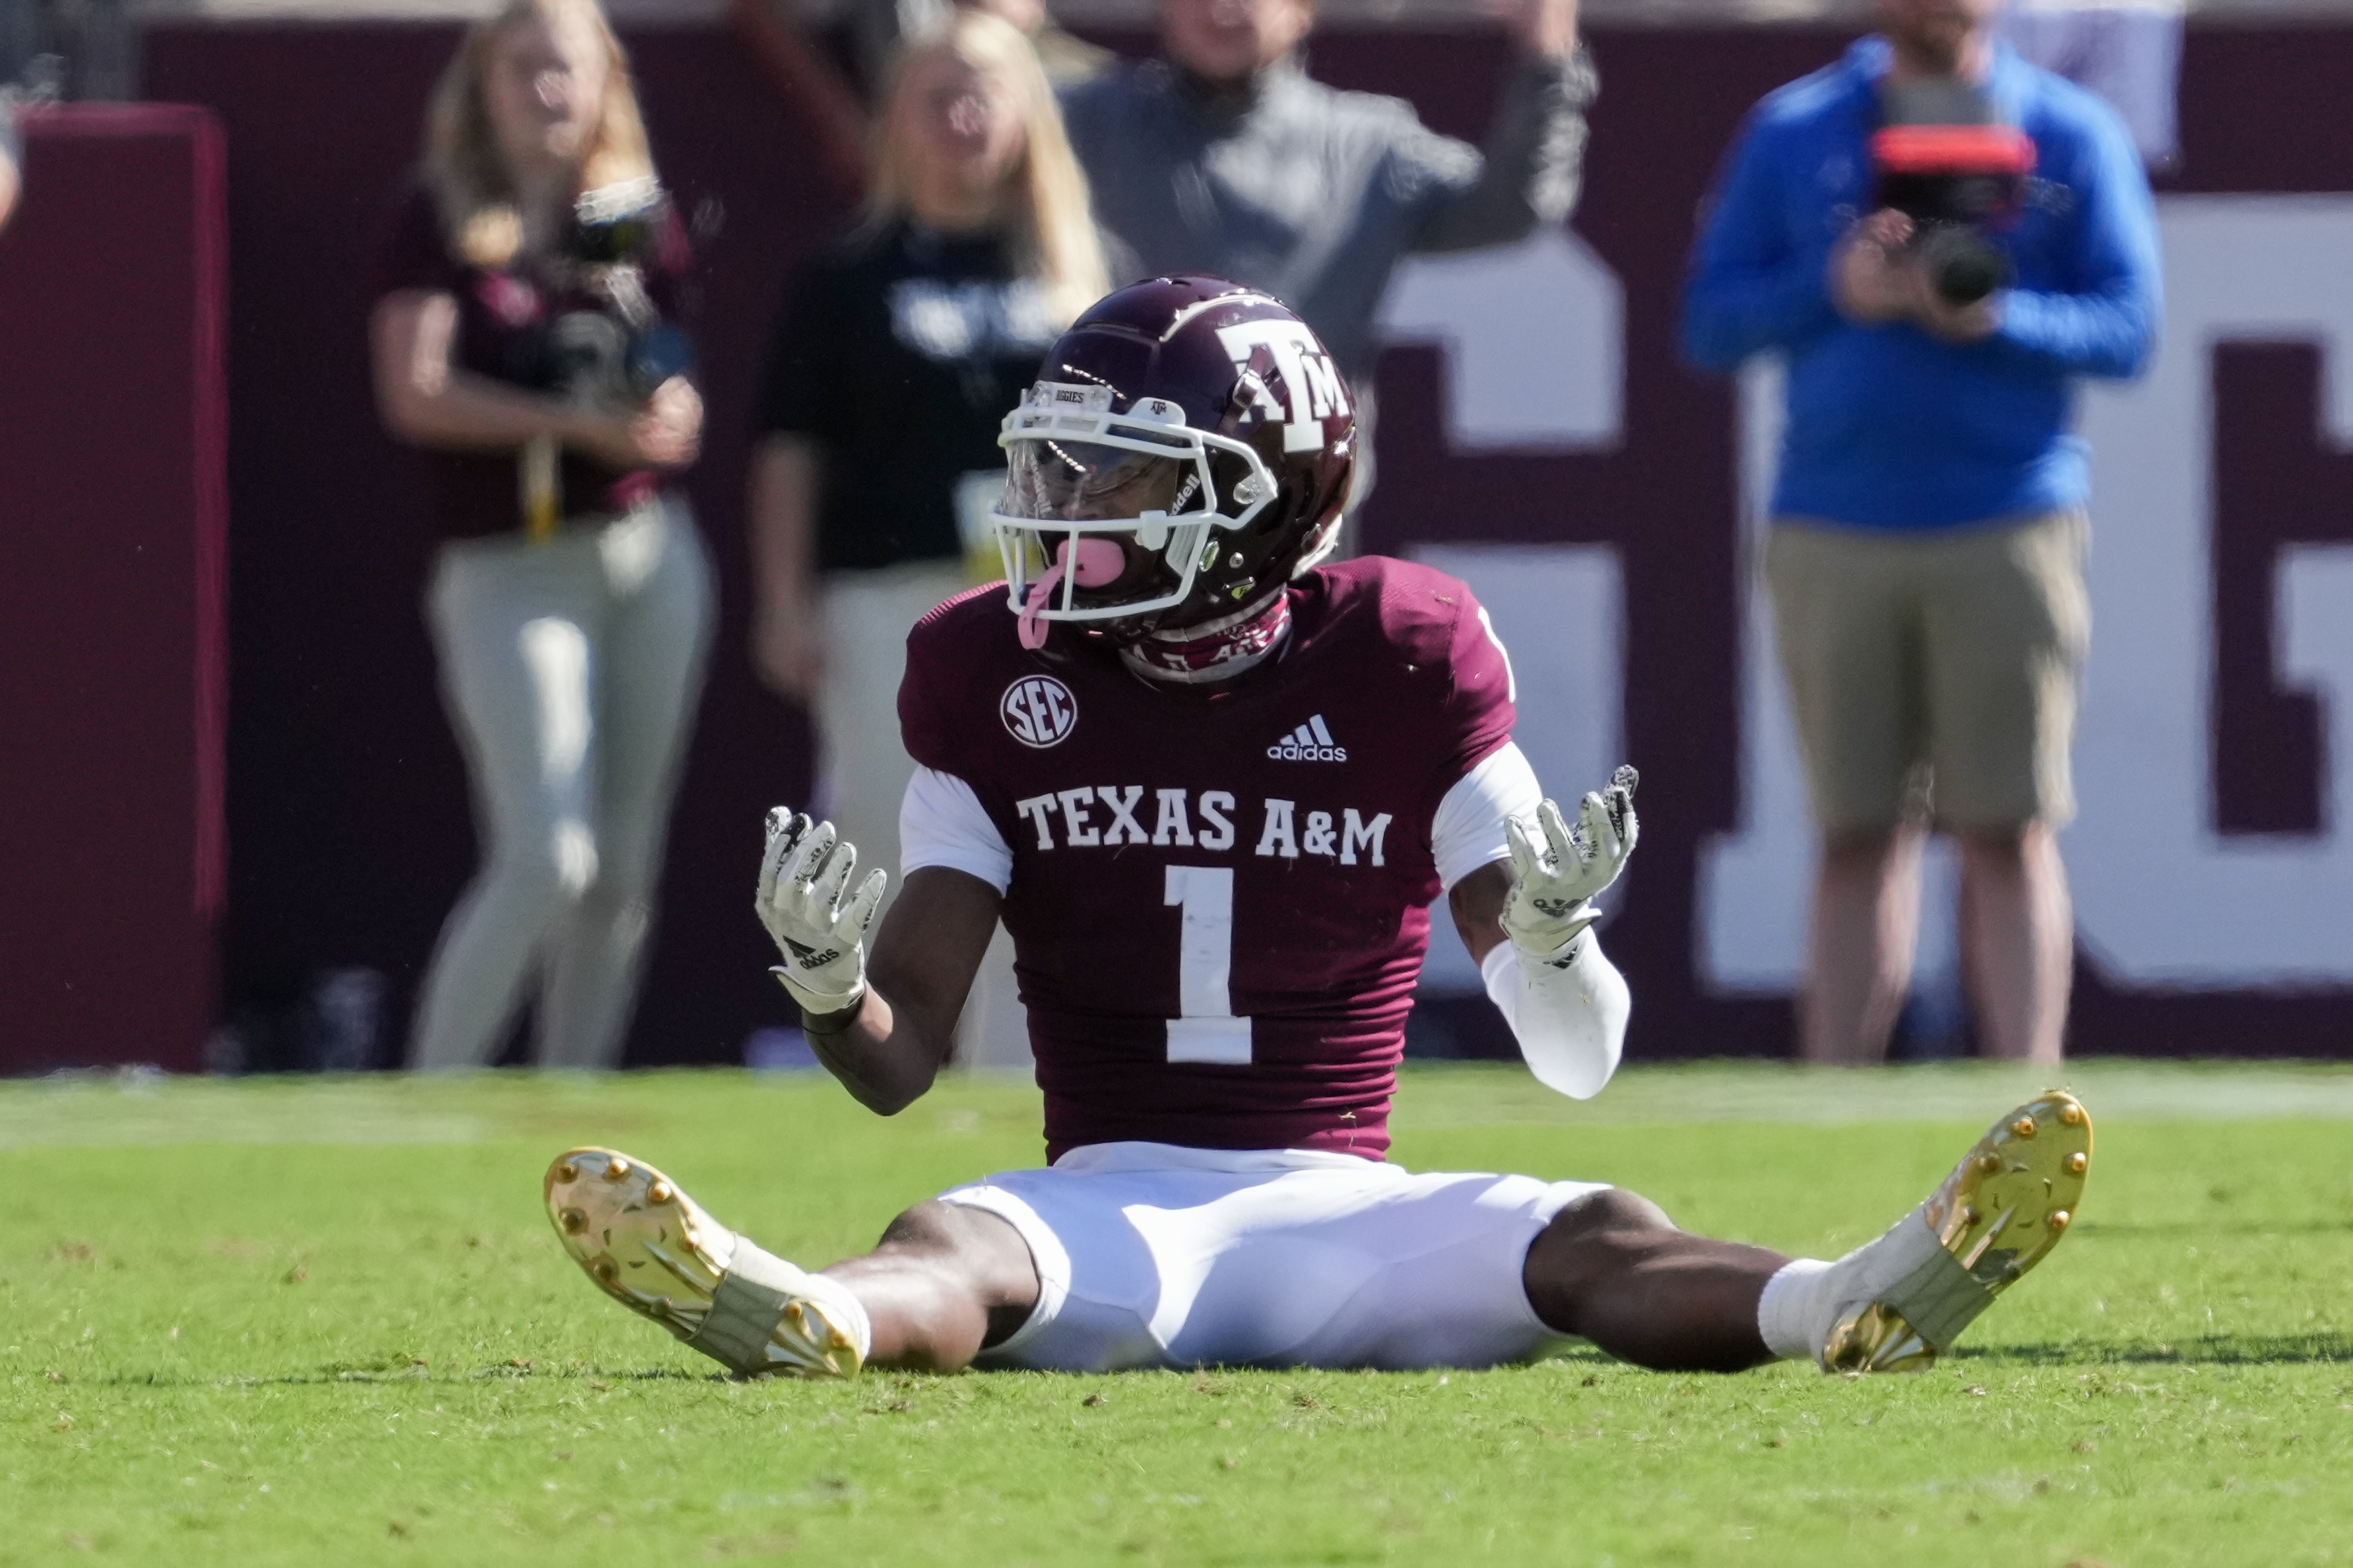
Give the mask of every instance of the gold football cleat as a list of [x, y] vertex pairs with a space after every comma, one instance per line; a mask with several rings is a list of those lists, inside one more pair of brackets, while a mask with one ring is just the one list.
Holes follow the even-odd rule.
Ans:
[[1825, 1344], [1821, 1363], [1831, 1372], [1916, 1371], [1927, 1368], [2000, 1294], [2042, 1258], [2064, 1235], [2078, 1209], [2093, 1149], [2090, 1118], [2080, 1102], [2064, 1090], [2051, 1090], [1999, 1121], [1957, 1166], [1922, 1208], [1942, 1247], [1919, 1268], [1834, 1326]]
[[581, 1147], [558, 1157], [545, 1175], [544, 1193], [548, 1211], [565, 1249], [607, 1294], [699, 1351], [745, 1374], [780, 1373], [807, 1377], [849, 1377], [860, 1370], [863, 1353], [849, 1325], [859, 1313], [845, 1287], [775, 1258], [720, 1225], [658, 1170], [612, 1150]]

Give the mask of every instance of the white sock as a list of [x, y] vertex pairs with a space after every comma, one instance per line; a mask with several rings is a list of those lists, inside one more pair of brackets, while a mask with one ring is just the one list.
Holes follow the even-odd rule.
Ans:
[[1819, 1360], [1831, 1331], [1848, 1311], [1880, 1298], [1890, 1288], [1905, 1279], [1942, 1247], [1925, 1216], [1925, 1203], [1873, 1241], [1831, 1262], [1811, 1259], [1795, 1259], [1775, 1273], [1765, 1287], [1757, 1309], [1758, 1329], [1767, 1349], [1780, 1358]]
[[[849, 1334], [862, 1363], [871, 1350], [871, 1322], [866, 1310], [849, 1288], [832, 1277], [807, 1271], [763, 1249], [746, 1237], [737, 1234], [725, 1269], [729, 1276], [740, 1276], [773, 1290], [796, 1294], [807, 1300], [830, 1324]], [[756, 1342], [764, 1343], [776, 1321], [773, 1312], [756, 1323], [746, 1321], [747, 1328], [756, 1331]]]
[[849, 1287], [828, 1275], [806, 1272], [806, 1294], [830, 1321], [849, 1333], [856, 1348], [861, 1364], [871, 1353], [872, 1340], [871, 1321], [868, 1312]]

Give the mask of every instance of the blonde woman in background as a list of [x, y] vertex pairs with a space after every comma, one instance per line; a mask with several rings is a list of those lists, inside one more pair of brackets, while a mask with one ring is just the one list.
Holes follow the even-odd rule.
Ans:
[[[1042, 351], [1109, 287], [1087, 192], [1036, 52], [1018, 30], [985, 11], [959, 9], [908, 45], [891, 72], [877, 124], [868, 206], [854, 229], [801, 269], [784, 308], [769, 357], [749, 502], [757, 581], [754, 652], [761, 677], [776, 694], [812, 708], [822, 753], [818, 806], [870, 864], [898, 870], [898, 806], [914, 769], [901, 742], [896, 705], [908, 630], [930, 608], [974, 583], [1002, 575], [984, 520], [1003, 484], [998, 425], [1036, 376]], [[1012, 994], [1009, 951], [1003, 935], [966, 1016], [965, 1060], [1027, 1062], [1027, 1032]]]
[[470, 764], [484, 864], [446, 923], [417, 1007], [410, 1061], [423, 1069], [478, 1066], [492, 1058], [527, 992], [536, 1000], [535, 1059], [543, 1066], [617, 1066], [632, 1011], [680, 756], [701, 680], [712, 602], [709, 563], [691, 519], [669, 485], [697, 456], [702, 414], [672, 312], [685, 257], [682, 233], [657, 184], [625, 54], [595, 0], [514, 0], [470, 33], [442, 78], [430, 109], [423, 177], [386, 244], [372, 320], [375, 393], [387, 428], [419, 455], [438, 550], [427, 603], [448, 706]]

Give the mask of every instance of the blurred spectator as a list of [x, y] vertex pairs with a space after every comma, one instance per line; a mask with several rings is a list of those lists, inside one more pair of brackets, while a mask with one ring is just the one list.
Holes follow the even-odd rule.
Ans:
[[16, 128], [13, 104], [6, 98], [0, 98], [0, 228], [5, 226], [15, 207], [20, 188], [21, 143]]
[[1424, 128], [1410, 106], [1398, 100], [1335, 90], [1307, 77], [1298, 53], [1314, 20], [1313, 0], [1160, 0], [1162, 60], [1124, 65], [1064, 91], [1064, 110], [1104, 229], [1133, 252], [1143, 274], [1195, 271], [1227, 277], [1269, 292], [1293, 307], [1325, 343], [1356, 395], [1361, 439], [1356, 482], [1359, 499], [1371, 489], [1373, 319], [1397, 263], [1407, 254], [1457, 251], [1515, 242], [1567, 215], [1577, 192], [1587, 133], [1584, 113], [1599, 89], [1591, 58], [1577, 43], [1576, 0], [1518, 0], [1514, 30], [1520, 56], [1508, 75], [1484, 152]]
[[1112, 60], [1110, 52], [1074, 37], [1054, 23], [1043, 0], [861, 0], [853, 13], [853, 36], [860, 72], [879, 100], [892, 57], [905, 40], [935, 32], [956, 8], [987, 11], [1028, 36], [1050, 80], [1059, 87], [1099, 75]]
[[[1924, 823], [1952, 833], [1961, 849], [1963, 967], [1988, 1054], [2052, 1062], [2060, 1058], [2072, 973], [2072, 908], [2054, 836], [2073, 811], [2068, 759], [2078, 671], [2086, 648], [2087, 454], [2071, 430], [2078, 377], [2131, 377], [2148, 357], [2158, 311], [2158, 253], [2150, 193], [2126, 130], [2110, 108], [1993, 41], [1997, 0], [1877, 0], [1883, 33], [1858, 42], [1841, 61], [1765, 99], [1729, 154], [1699, 242], [1685, 302], [1684, 346], [1698, 364], [1725, 370], [1768, 350], [1787, 355], [1788, 416], [1765, 565], [1822, 844], [1799, 1027], [1808, 1059], [1851, 1063], [1882, 1057], [1906, 992], [1917, 925]], [[1968, 302], [1937, 258], [1958, 230], [1919, 226], [1874, 195], [1875, 132], [1909, 124], [1950, 128], [1972, 121], [2031, 138], [2035, 160], [2018, 210], [1970, 231], [1999, 247], [1993, 291]]]
[[[756, 582], [754, 654], [762, 678], [779, 695], [812, 707], [822, 749], [819, 804], [866, 863], [898, 870], [898, 807], [914, 767], [901, 742], [896, 706], [907, 632], [928, 609], [972, 584], [1003, 575], [987, 516], [1003, 486], [999, 424], [1036, 375], [1040, 355], [1065, 326], [1108, 289], [1082, 176], [1037, 57], [1018, 29], [978, 9], [958, 9], [902, 54], [886, 85], [867, 210], [849, 235], [802, 269], [785, 305], [768, 362], [750, 501]], [[1010, 963], [990, 963], [983, 985], [1006, 990]]]
[[1043, 0], [849, 0], [850, 69], [845, 72], [835, 53], [803, 25], [796, 0], [733, 0], [733, 17], [739, 34], [800, 114], [813, 139], [819, 162], [852, 188], [862, 184], [868, 106], [881, 104], [891, 66], [906, 39], [935, 34], [959, 7], [984, 11], [1008, 22], [1030, 39], [1050, 80], [1060, 86], [1098, 74], [1112, 58], [1109, 52], [1068, 34], [1052, 21]]
[[20, 117], [28, 110], [56, 101], [59, 98], [62, 63], [55, 55], [37, 55], [24, 62], [19, 80], [6, 80], [5, 72], [15, 66], [10, 50], [0, 47], [0, 227], [5, 227], [21, 195], [24, 154]]
[[385, 252], [373, 319], [376, 397], [390, 431], [419, 450], [431, 497], [427, 524], [440, 542], [427, 603], [448, 705], [470, 766], [485, 864], [446, 923], [417, 1010], [410, 1059], [420, 1068], [470, 1067], [491, 1058], [527, 987], [536, 998], [535, 1059], [543, 1065], [616, 1065], [633, 1006], [676, 772], [701, 679], [711, 610], [710, 568], [693, 522], [666, 480], [695, 458], [702, 414], [673, 317], [685, 242], [656, 181], [626, 57], [595, 0], [515, 0], [471, 30], [443, 76], [430, 107], [422, 186], [403, 206]]

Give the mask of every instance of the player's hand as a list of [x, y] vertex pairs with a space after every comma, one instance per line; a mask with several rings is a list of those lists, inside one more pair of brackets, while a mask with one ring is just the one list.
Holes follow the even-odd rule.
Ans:
[[845, 903], [843, 896], [857, 865], [854, 847], [839, 840], [834, 826], [777, 806], [767, 815], [766, 841], [756, 896], [756, 912], [778, 947], [784, 962], [772, 970], [807, 1013], [820, 1015], [842, 1012], [859, 1002], [865, 989], [863, 939], [876, 914], [888, 879], [882, 869], [873, 869]]
[[1593, 899], [1616, 880], [1637, 843], [1640, 826], [1631, 805], [1631, 770], [1622, 769], [1606, 792], [1588, 793], [1579, 805], [1577, 826], [1573, 831], [1553, 800], [1543, 801], [1531, 824], [1509, 817], [1505, 825], [1515, 876], [1500, 919], [1505, 931], [1525, 954], [1546, 963], [1565, 960], [1577, 939], [1600, 916]]

